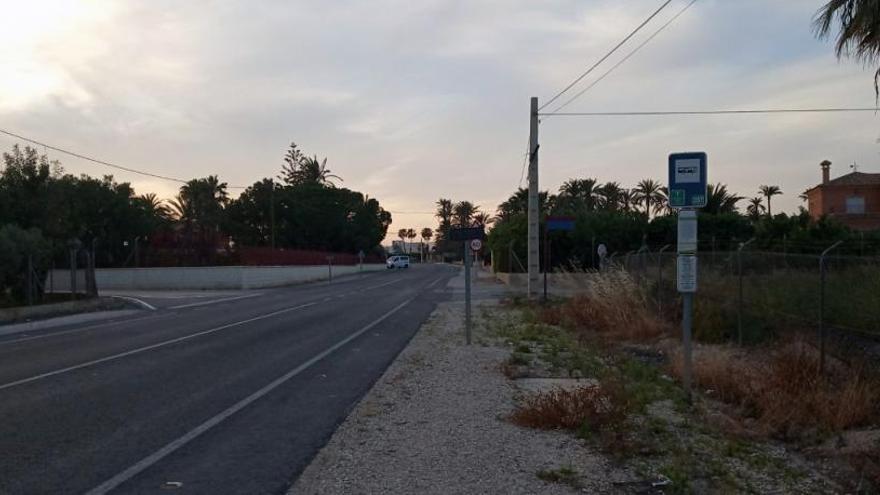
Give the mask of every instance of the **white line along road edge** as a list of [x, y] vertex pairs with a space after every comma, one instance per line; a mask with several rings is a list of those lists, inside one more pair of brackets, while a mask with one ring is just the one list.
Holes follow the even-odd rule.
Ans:
[[232, 301], [256, 297], [262, 295], [262, 293], [256, 293], [254, 294], [249, 294], [245, 295], [212, 300], [186, 304], [178, 305], [167, 308], [173, 310], [176, 309], [180, 309], [210, 305], [219, 303]]
[[232, 406], [206, 421], [187, 433], [156, 451], [130, 467], [109, 479], [97, 487], [87, 492], [86, 495], [102, 495], [111, 491], [206, 432], [267, 394], [374, 327], [397, 312], [416, 298], [412, 297], [392, 309], [377, 319], [318, 354], [308, 360]]
[[173, 344], [216, 332], [221, 330], [264, 319], [281, 314], [315, 305], [318, 303], [313, 302], [269, 313], [252, 318], [224, 325], [207, 330], [142, 347], [68, 367], [55, 370], [45, 373], [0, 385], [0, 390], [2, 390], [38, 380], [121, 358]]

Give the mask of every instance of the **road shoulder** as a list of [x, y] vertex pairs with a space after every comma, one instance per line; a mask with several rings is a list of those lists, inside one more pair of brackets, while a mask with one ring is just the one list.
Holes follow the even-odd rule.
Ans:
[[[618, 471], [602, 456], [567, 434], [519, 428], [506, 420], [516, 404], [517, 390], [500, 371], [502, 362], [509, 356], [509, 349], [490, 345], [484, 325], [475, 325], [475, 346], [465, 346], [463, 340], [463, 302], [442, 303], [372, 389], [356, 407], [295, 483], [289, 493], [304, 494], [361, 493], [572, 493], [574, 489], [566, 485], [542, 481], [536, 474], [575, 465], [594, 474], [589, 484], [580, 487], [590, 492], [610, 492], [613, 481], [628, 478], [626, 474]], [[486, 299], [480, 305], [491, 306], [494, 302]]]

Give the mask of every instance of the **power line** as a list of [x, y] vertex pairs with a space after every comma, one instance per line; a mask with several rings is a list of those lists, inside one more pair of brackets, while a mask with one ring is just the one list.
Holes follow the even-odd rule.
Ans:
[[817, 108], [795, 109], [759, 109], [737, 110], [717, 110], [695, 111], [637, 111], [615, 112], [559, 112], [541, 113], [540, 116], [585, 116], [589, 117], [616, 116], [689, 116], [714, 115], [770, 114], [803, 113], [836, 113], [859, 112], [879, 112], [880, 108], [871, 107], [869, 108]]
[[665, 0], [665, 2], [652, 14], [646, 19], [634, 30], [620, 42], [610, 51], [597, 62], [583, 73], [567, 86], [553, 97], [542, 105], [538, 110], [542, 110], [560, 97], [593, 71], [602, 63], [606, 60], [635, 35], [667, 6], [671, 3], [672, 0]]
[[526, 166], [528, 162], [529, 150], [529, 139], [527, 139], [525, 152], [523, 156], [523, 162], [521, 171], [521, 175], [518, 188], [522, 188], [522, 184], [524, 179], [525, 174]]
[[645, 40], [607, 71], [589, 85], [574, 96], [558, 107], [552, 112], [556, 113], [574, 101], [595, 86], [649, 43], [670, 25], [674, 22], [699, 0], [692, 0], [674, 16], [664, 24], [649, 37]]
[[[38, 146], [55, 151], [84, 160], [116, 169], [140, 175], [186, 184], [188, 181], [183, 179], [152, 173], [112, 163], [61, 148], [20, 135], [6, 130], [0, 129], [0, 133]], [[230, 189], [246, 189], [246, 186], [226, 186]]]

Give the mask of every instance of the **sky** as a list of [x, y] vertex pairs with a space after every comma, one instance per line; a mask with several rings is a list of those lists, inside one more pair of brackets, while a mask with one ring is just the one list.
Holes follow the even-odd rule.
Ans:
[[[439, 197], [472, 201], [490, 213], [522, 184], [524, 154], [528, 136], [530, 96], [546, 101], [596, 61], [660, 5], [660, 0], [283, 0], [227, 0], [182, 2], [166, 0], [0, 0], [0, 128], [123, 166], [186, 179], [216, 174], [231, 186], [244, 186], [278, 173], [285, 150], [292, 140], [308, 154], [327, 158], [329, 168], [344, 179], [342, 185], [378, 199], [394, 215], [390, 234], [401, 228], [435, 227], [434, 204]], [[810, 21], [824, 0], [698, 0], [690, 10], [608, 77], [565, 109], [576, 112], [835, 107], [874, 106], [873, 69], [834, 56], [832, 43], [814, 38]], [[555, 191], [566, 179], [591, 177], [630, 186], [647, 177], [665, 183], [667, 154], [679, 151], [707, 151], [710, 182], [723, 182], [741, 196], [755, 197], [760, 184], [780, 185], [785, 195], [774, 199], [774, 211], [793, 211], [802, 204], [797, 195], [820, 181], [820, 161], [832, 160], [832, 177], [849, 172], [854, 161], [862, 171], [879, 173], [878, 114], [864, 113], [693, 117], [544, 117], [540, 126], [540, 188]], [[132, 183], [138, 193], [152, 192], [171, 199], [179, 184], [110, 169], [48, 150], [72, 174], [107, 175]], [[569, 94], [590, 83], [684, 6], [687, 0], [675, 0], [650, 25]], [[0, 149], [7, 150], [17, 141], [0, 135]]]

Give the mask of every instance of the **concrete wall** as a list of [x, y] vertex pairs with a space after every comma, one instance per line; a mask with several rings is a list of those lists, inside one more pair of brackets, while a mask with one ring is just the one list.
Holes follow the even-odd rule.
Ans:
[[[95, 275], [99, 290], [197, 290], [266, 288], [328, 279], [328, 267], [324, 265], [310, 266], [235, 266], [97, 269]], [[70, 270], [55, 270], [53, 277], [54, 290], [58, 292], [70, 292]], [[356, 266], [333, 266], [332, 271], [333, 277], [348, 275], [358, 273], [361, 268]], [[365, 264], [362, 268], [364, 272], [386, 269], [384, 264]], [[78, 275], [77, 288], [80, 292], [84, 286], [84, 276], [81, 271]], [[49, 285], [47, 277], [47, 289]]]

